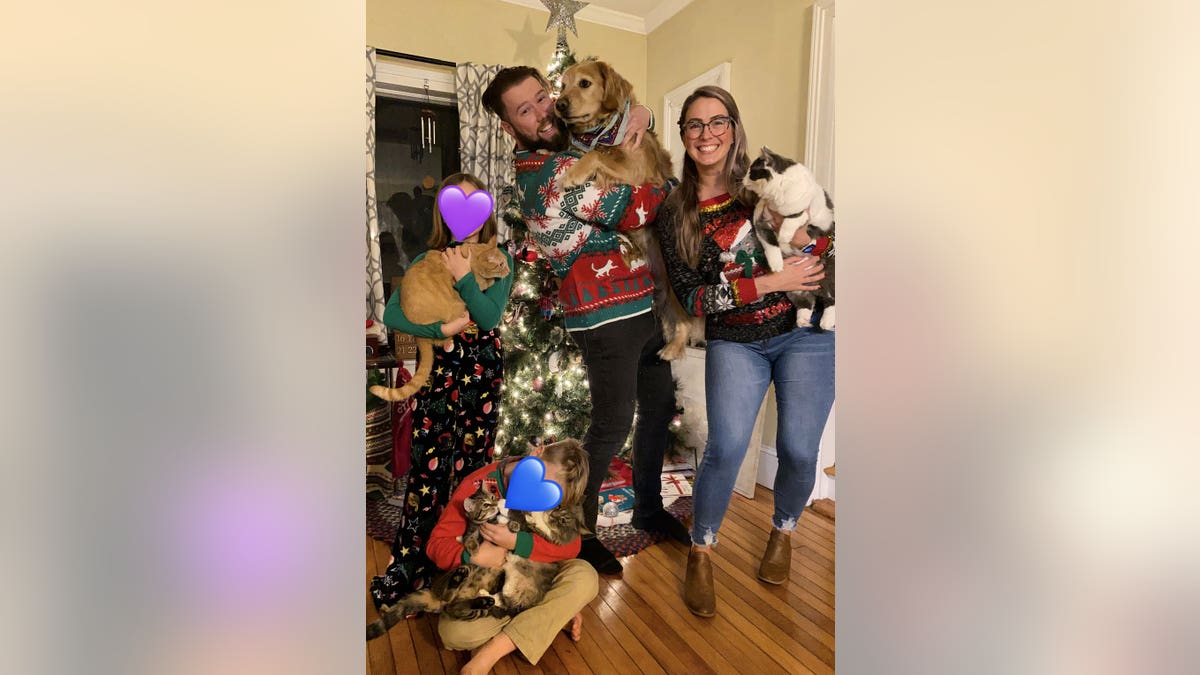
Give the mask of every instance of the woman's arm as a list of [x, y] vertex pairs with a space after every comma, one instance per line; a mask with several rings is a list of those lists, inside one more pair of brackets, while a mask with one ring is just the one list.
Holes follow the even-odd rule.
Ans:
[[700, 316], [728, 311], [736, 307], [754, 302], [761, 294], [753, 278], [738, 278], [732, 283], [706, 284], [703, 274], [685, 262], [676, 249], [677, 240], [676, 229], [681, 216], [672, 210], [664, 210], [658, 225], [663, 256], [672, 288], [686, 311], [695, 316]]

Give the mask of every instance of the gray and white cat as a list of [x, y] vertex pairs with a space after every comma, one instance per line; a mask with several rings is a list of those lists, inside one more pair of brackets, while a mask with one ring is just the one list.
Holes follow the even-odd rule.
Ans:
[[[429, 587], [405, 596], [383, 612], [380, 619], [366, 627], [367, 641], [381, 636], [407, 616], [418, 612], [443, 613], [456, 619], [469, 620], [489, 615], [497, 617], [512, 616], [541, 602], [559, 570], [561, 564], [538, 562], [510, 553], [500, 568], [485, 567], [469, 563], [461, 565], [439, 576]], [[582, 516], [578, 506], [560, 507], [544, 512], [508, 511], [502, 500], [481, 487], [462, 503], [469, 522], [461, 540], [468, 552], [473, 554], [483, 540], [479, 526], [486, 522], [507, 524], [509, 529], [515, 532], [523, 528], [559, 546], [568, 543], [580, 535]]]
[[[834, 252], [832, 242], [834, 231], [833, 204], [828, 194], [816, 181], [811, 171], [802, 164], [772, 152], [764, 146], [761, 154], [750, 166], [743, 180], [745, 187], [760, 197], [753, 216], [754, 230], [764, 248], [769, 268], [776, 272], [782, 270], [784, 257], [808, 254], [821, 256], [826, 276], [819, 283], [819, 290], [810, 292], [799, 291], [787, 293], [797, 307], [799, 325], [808, 326], [818, 300], [824, 307], [819, 328], [825, 330], [836, 328], [834, 292]], [[767, 207], [784, 218], [778, 233], [774, 230], [772, 220], [766, 212]], [[807, 250], [810, 239], [814, 241], [813, 249]]]

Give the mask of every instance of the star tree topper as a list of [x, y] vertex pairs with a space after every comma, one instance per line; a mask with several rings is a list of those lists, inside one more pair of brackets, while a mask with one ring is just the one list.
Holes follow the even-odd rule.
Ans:
[[560, 35], [565, 34], [565, 29], [569, 28], [574, 35], [578, 37], [574, 19], [574, 15], [590, 3], [574, 0], [541, 0], [542, 4], [551, 12], [546, 28], [548, 32], [552, 26], [557, 26]]

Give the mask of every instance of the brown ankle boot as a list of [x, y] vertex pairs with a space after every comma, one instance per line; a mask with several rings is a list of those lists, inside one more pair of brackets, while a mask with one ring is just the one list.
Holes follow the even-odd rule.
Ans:
[[715, 613], [715, 595], [711, 562], [710, 558], [711, 550], [702, 550], [692, 547], [689, 553], [684, 590], [684, 603], [692, 613], [702, 617], [712, 617]]
[[773, 528], [759, 568], [758, 578], [765, 582], [778, 585], [787, 581], [789, 575], [791, 555], [790, 532], [781, 531]]

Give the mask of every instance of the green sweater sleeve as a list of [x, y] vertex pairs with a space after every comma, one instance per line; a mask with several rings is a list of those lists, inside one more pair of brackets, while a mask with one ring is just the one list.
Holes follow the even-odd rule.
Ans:
[[[400, 304], [400, 290], [397, 288], [390, 297], [383, 316], [383, 323], [391, 329], [419, 337], [434, 338], [443, 338], [442, 330], [442, 322], [435, 322], [431, 324], [414, 324], [406, 317]], [[413, 260], [414, 265], [425, 255], [423, 253]]]
[[486, 290], [481, 291], [473, 273], [468, 273], [455, 284], [455, 289], [463, 299], [471, 317], [482, 331], [490, 331], [498, 326], [508, 301], [513, 281], [514, 263], [508, 252], [501, 249], [505, 256], [509, 266], [508, 276], [498, 280]]

